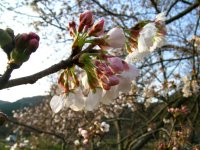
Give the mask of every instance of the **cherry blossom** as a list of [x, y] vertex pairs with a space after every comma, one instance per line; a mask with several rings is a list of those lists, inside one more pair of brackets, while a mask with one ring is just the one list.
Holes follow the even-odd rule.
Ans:
[[156, 18], [154, 22], [150, 22], [145, 25], [144, 26], [140, 31], [137, 32], [140, 34], [137, 34], [137, 46], [135, 47], [133, 47], [132, 52], [127, 56], [126, 60], [127, 62], [131, 62], [139, 60], [141, 60], [145, 57], [147, 56], [156, 49], [162, 47], [165, 43], [165, 39], [164, 37], [166, 33], [165, 28], [164, 21], [165, 23], [165, 13], [161, 13], [157, 15]]

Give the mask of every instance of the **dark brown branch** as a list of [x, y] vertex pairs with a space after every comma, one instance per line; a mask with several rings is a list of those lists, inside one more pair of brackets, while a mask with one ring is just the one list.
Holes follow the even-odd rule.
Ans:
[[137, 17], [124, 14], [118, 14], [113, 12], [108, 9], [107, 9], [101, 4], [100, 3], [100, 2], [96, 0], [91, 0], [95, 3], [102, 9], [107, 13], [113, 16], [123, 17], [132, 18], [136, 20], [137, 22], [138, 18]]
[[180, 13], [173, 17], [167, 20], [166, 19], [166, 24], [168, 24], [182, 17], [193, 10], [194, 9], [198, 7], [199, 6], [199, 2], [200, 1], [196, 0], [196, 2], [192, 5]]
[[153, 1], [155, 0], [150, 0], [157, 13], [158, 13], [162, 12], [158, 9], [157, 2]]
[[179, 0], [177, 0], [173, 3], [172, 4], [169, 8], [166, 14], [167, 15], [168, 15], [172, 8], [176, 5]]
[[6, 71], [4, 73], [0, 78], [0, 89], [4, 87], [5, 85], [9, 80], [14, 69], [20, 68], [19, 67], [19, 66], [15, 64], [8, 64]]
[[72, 59], [70, 58], [67, 59], [56, 64], [44, 70], [29, 76], [23, 77], [21, 78], [13, 79], [7, 82], [7, 84], [2, 88], [0, 89], [7, 88], [20, 85], [27, 84], [32, 84], [36, 82], [38, 80], [44, 77], [54, 73], [62, 69], [66, 69], [66, 68], [71, 66], [73, 63]]
[[181, 0], [181, 2], [186, 4], [191, 5], [192, 3], [185, 0]]

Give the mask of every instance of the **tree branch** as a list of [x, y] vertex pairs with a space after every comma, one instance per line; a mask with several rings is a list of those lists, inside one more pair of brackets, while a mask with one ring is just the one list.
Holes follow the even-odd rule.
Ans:
[[66, 69], [66, 68], [71, 66], [73, 63], [73, 61], [70, 56], [69, 58], [54, 65], [44, 70], [29, 76], [13, 79], [7, 82], [7, 83], [4, 87], [0, 87], [0, 89], [2, 89], [16, 86], [26, 84], [32, 84], [36, 82], [38, 80], [46, 76], [54, 73], [62, 69]]
[[102, 9], [109, 14], [113, 16], [123, 17], [132, 18], [136, 20], [137, 22], [138, 18], [137, 17], [124, 14], [118, 14], [113, 12], [108, 9], [107, 9], [101, 4], [100, 3], [100, 2], [96, 0], [91, 0], [95, 3]]
[[182, 17], [193, 10], [194, 9], [198, 7], [199, 6], [199, 2], [200, 1], [196, 0], [196, 2], [192, 5], [180, 13], [173, 17], [167, 20], [166, 19], [166, 24], [168, 24]]
[[1, 78], [0, 76], [0, 89], [4, 87], [5, 85], [9, 80], [14, 69], [20, 68], [19, 67], [19, 66], [15, 64], [8, 64], [7, 68], [3, 75], [2, 76]]
[[155, 0], [150, 0], [157, 13], [160, 13], [160, 10], [158, 9], [157, 2], [153, 1]]

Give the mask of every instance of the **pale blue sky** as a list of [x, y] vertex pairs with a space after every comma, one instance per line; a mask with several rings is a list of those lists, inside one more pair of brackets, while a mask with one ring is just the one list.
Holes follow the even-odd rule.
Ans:
[[[14, 71], [11, 78], [16, 78], [25, 76], [33, 74], [46, 68], [60, 61], [58, 60], [62, 58], [63, 58], [63, 54], [65, 54], [64, 49], [59, 50], [59, 53], [55, 51], [55, 45], [51, 45], [47, 44], [47, 40], [41, 39], [39, 48], [36, 52], [32, 54], [28, 62], [24, 63], [21, 67], [20, 69], [14, 70]], [[46, 77], [39, 80], [33, 85], [24, 85], [11, 88], [2, 90], [0, 90], [0, 100], [8, 101], [12, 102], [24, 97], [29, 97], [39, 95], [44, 95], [49, 89], [51, 79], [48, 77]], [[20, 15], [19, 17], [14, 17], [17, 13], [4, 9], [4, 12], [0, 12], [0, 21], [1, 23], [0, 28], [5, 29], [6, 27], [10, 27], [11, 28], [15, 31], [15, 35], [18, 33], [23, 33], [23, 32], [27, 33], [31, 31], [35, 31], [34, 28], [28, 25], [34, 18], [27, 18], [27, 16]], [[7, 58], [5, 54], [1, 49], [0, 51], [0, 73], [1, 75], [5, 71], [7, 62]], [[20, 12], [32, 15], [37, 15], [32, 12], [32, 9], [24, 7], [24, 8], [20, 10]], [[59, 45], [56, 45], [57, 48], [62, 47], [62, 45], [57, 44]], [[51, 41], [54, 37], [48, 37]], [[40, 37], [43, 33], [39, 32]], [[53, 81], [56, 81], [56, 77], [55, 80]]]

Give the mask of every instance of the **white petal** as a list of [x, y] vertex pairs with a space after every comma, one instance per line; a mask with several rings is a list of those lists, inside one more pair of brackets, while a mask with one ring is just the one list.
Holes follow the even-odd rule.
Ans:
[[[144, 38], [145, 37], [140, 36], [138, 39], [138, 52], [142, 52], [150, 50], [149, 49], [149, 47], [148, 47], [146, 42]], [[153, 42], [152, 41], [152, 43], [153, 43]]]
[[156, 33], [158, 29], [156, 28], [155, 23], [151, 22], [153, 23], [149, 23], [145, 25], [140, 33], [141, 36], [145, 37], [146, 40], [146, 38], [150, 38], [154, 36], [155, 36]]
[[85, 89], [89, 89], [88, 78], [86, 74], [81, 77], [82, 78], [81, 82], [82, 80], [82, 85], [83, 85]]
[[50, 106], [52, 110], [54, 113], [58, 113], [64, 106], [64, 102], [63, 97], [62, 95], [58, 96], [57, 95], [53, 96], [50, 102]]
[[157, 22], [161, 21], [159, 22], [165, 22], [166, 18], [166, 12], [163, 12], [159, 13], [156, 17], [155, 21]]
[[71, 97], [71, 93], [68, 93], [70, 94], [64, 97], [66, 97], [64, 103], [65, 108], [66, 107], [71, 107], [69, 106], [73, 104], [71, 103], [73, 103], [71, 98], [69, 97]]
[[145, 58], [143, 57], [146, 57], [150, 55], [150, 51], [146, 51], [140, 52], [135, 51], [127, 55], [125, 61], [128, 63], [132, 63], [137, 61], [141, 61]]
[[70, 105], [70, 108], [74, 110], [74, 111], [78, 111], [83, 109], [84, 107], [84, 95], [83, 95], [81, 90], [79, 89], [77, 89], [74, 93], [70, 93], [69, 97], [67, 98], [70, 99], [72, 101], [72, 105]]
[[145, 25], [140, 33], [140, 35], [138, 39], [138, 50], [139, 52], [148, 51], [150, 50], [150, 47], [152, 47], [154, 42], [154, 38], [156, 35], [158, 29], [156, 28], [155, 23], [147, 23], [149, 24]]
[[104, 104], [110, 104], [113, 100], [114, 99], [118, 97], [119, 96], [118, 85], [114, 86], [112, 86], [110, 90], [106, 91], [106, 90], [103, 91], [103, 95], [100, 101]]
[[99, 104], [100, 100], [102, 97], [102, 89], [98, 88], [97, 88], [95, 93], [94, 94], [91, 90], [90, 92], [86, 98], [85, 101], [85, 109], [89, 111], [91, 111], [97, 108]]
[[158, 48], [159, 48], [165, 45], [166, 41], [165, 42], [165, 37], [163, 36], [156, 36], [154, 39], [154, 43], [152, 47], [150, 49], [151, 52]]

